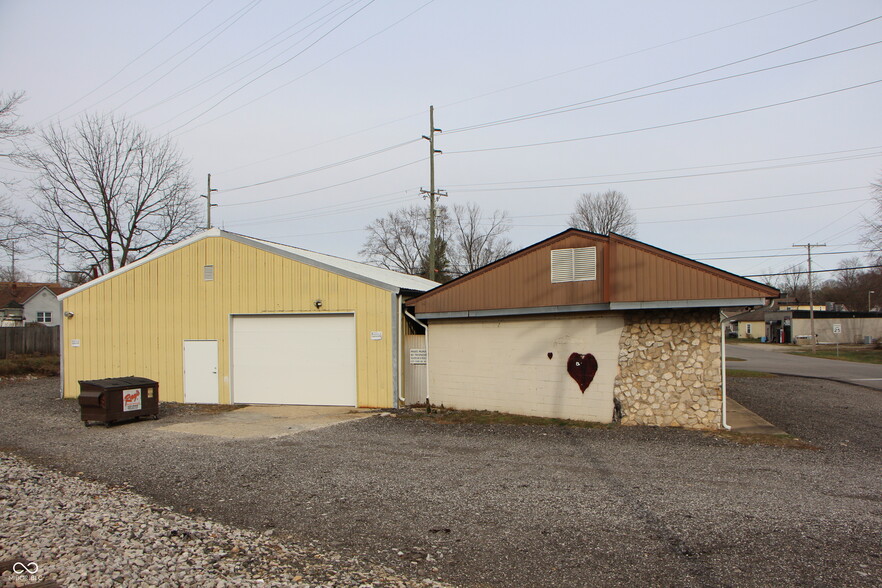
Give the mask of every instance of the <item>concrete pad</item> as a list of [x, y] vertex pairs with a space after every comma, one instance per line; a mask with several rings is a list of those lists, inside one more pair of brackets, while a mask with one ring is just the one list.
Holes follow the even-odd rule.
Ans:
[[778, 428], [758, 415], [737, 402], [728, 396], [726, 400], [727, 406], [727, 423], [733, 432], [744, 434], [784, 435], [786, 432]]
[[361, 409], [350, 407], [273, 405], [251, 405], [239, 409], [215, 414], [200, 416], [197, 420], [160, 427], [160, 431], [194, 434], [235, 439], [254, 438], [274, 438], [299, 433], [368, 417], [374, 413], [369, 409]]

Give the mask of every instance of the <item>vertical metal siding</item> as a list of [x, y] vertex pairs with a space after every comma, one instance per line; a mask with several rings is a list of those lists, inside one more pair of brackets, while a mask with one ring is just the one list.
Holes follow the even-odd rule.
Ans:
[[[359, 406], [371, 407], [392, 407], [392, 317], [388, 291], [220, 237], [205, 238], [64, 299], [62, 309], [76, 314], [65, 321], [64, 345], [65, 367], [63, 386], [65, 396], [74, 397], [78, 394], [78, 380], [133, 375], [159, 380], [163, 400], [183, 402], [183, 339], [217, 339], [221, 403], [230, 401], [229, 314], [344, 311], [356, 313], [356, 353]], [[203, 265], [215, 265], [215, 280], [203, 281]], [[383, 331], [382, 341], [371, 341], [370, 331]], [[315, 310], [314, 300], [323, 299], [322, 311]], [[80, 339], [81, 347], [70, 347], [73, 339]]]

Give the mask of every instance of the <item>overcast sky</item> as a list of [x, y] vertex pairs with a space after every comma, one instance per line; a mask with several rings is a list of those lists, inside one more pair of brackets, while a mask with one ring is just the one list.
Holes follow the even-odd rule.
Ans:
[[[201, 194], [208, 172], [216, 189], [215, 226], [356, 260], [372, 219], [409, 203], [424, 203], [418, 190], [428, 187], [427, 133], [429, 105], [434, 104], [438, 135], [437, 187], [449, 191], [444, 203], [477, 202], [486, 210], [505, 209], [514, 217], [513, 242], [525, 247], [564, 229], [576, 199], [584, 192], [616, 189], [626, 194], [639, 219], [637, 239], [743, 275], [787, 270], [805, 256], [790, 245], [809, 241], [829, 244], [825, 252], [858, 252], [862, 216], [874, 213], [870, 183], [882, 177], [882, 10], [879, 0], [618, 1], [484, 2], [472, 0], [154, 0], [150, 2], [0, 0], [0, 91], [26, 91], [20, 122], [36, 127], [52, 120], [70, 126], [82, 112], [113, 112], [129, 116], [159, 136], [172, 136], [189, 160]], [[850, 253], [817, 257], [817, 269], [833, 268]], [[7, 160], [0, 160], [0, 171], [6, 178], [23, 177]], [[542, 116], [487, 126], [495, 122], [538, 113]]]

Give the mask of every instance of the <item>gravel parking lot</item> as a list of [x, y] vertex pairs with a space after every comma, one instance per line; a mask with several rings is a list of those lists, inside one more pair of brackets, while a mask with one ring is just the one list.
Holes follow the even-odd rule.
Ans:
[[171, 409], [160, 420], [112, 427], [82, 427], [75, 401], [57, 400], [57, 379], [0, 386], [0, 449], [69, 473], [115, 485], [127, 484], [163, 505], [237, 527], [274, 531], [276, 540], [308, 545], [374, 565], [390, 565], [415, 585], [427, 577], [461, 585], [522, 586], [624, 585], [681, 586], [882, 586], [882, 460], [878, 425], [882, 412], [879, 393], [846, 385], [791, 378], [735, 379], [729, 387], [734, 397], [776, 424], [821, 448], [817, 451], [739, 444], [701, 432], [633, 427], [582, 429], [493, 425], [444, 425], [387, 417], [377, 417], [282, 438], [238, 441], [161, 431], [162, 425], [194, 418], [189, 410]]

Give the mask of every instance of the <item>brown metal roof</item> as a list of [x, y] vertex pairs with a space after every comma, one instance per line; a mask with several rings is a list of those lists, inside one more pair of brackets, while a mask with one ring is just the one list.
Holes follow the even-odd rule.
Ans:
[[[569, 229], [432, 290], [409, 302], [419, 314], [505, 309], [538, 308], [629, 303], [721, 300], [721, 306], [728, 306], [732, 300], [776, 297], [779, 291], [770, 287], [620, 235], [600, 235], [575, 229]], [[588, 281], [551, 283], [551, 250], [596, 246], [597, 279]]]

